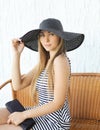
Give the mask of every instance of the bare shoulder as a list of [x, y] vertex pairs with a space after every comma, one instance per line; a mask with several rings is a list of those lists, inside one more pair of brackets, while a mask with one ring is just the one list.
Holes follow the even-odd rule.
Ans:
[[54, 61], [54, 67], [55, 69], [58, 68], [62, 70], [63, 69], [68, 69], [70, 65], [69, 66], [69, 61], [67, 57], [63, 55], [60, 55], [56, 57]]
[[64, 76], [66, 80], [67, 75], [69, 77], [71, 72], [69, 71], [71, 70], [70, 67], [69, 61], [67, 57], [63, 55], [60, 55], [56, 57], [54, 61], [54, 71], [55, 77], [59, 77], [59, 80], [63, 78], [64, 80]]

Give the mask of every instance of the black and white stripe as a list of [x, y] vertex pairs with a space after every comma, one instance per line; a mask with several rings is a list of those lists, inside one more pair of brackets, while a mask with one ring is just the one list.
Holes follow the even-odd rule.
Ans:
[[[61, 109], [50, 114], [48, 114], [44, 116], [34, 118], [34, 119], [36, 122], [37, 123], [33, 126], [33, 130], [69, 130], [70, 128], [70, 114], [68, 105], [67, 98], [64, 105]], [[51, 94], [48, 93], [48, 77], [45, 71], [45, 69], [40, 75], [37, 81], [36, 88], [39, 94], [39, 104], [40, 106], [49, 102], [49, 101], [53, 100], [53, 96], [49, 96], [53, 94], [50, 92]]]

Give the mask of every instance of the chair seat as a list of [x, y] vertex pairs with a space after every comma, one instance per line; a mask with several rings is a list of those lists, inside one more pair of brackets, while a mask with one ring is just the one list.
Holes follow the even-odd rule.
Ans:
[[70, 130], [100, 130], [100, 121], [94, 120], [80, 119], [72, 119], [71, 123], [71, 127]]

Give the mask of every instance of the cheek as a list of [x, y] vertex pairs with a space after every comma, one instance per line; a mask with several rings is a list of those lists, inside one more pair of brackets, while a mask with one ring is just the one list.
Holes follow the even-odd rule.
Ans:
[[54, 41], [57, 45], [60, 43], [60, 38], [55, 38]]
[[53, 43], [52, 45], [55, 49], [59, 44], [59, 40], [55, 39], [52, 43]]

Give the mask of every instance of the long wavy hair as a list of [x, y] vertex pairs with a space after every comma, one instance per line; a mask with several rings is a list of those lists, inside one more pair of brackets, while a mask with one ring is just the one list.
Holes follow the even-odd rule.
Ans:
[[[57, 48], [53, 57], [51, 58], [53, 59], [50, 59], [49, 52], [45, 50], [40, 41], [38, 37], [38, 46], [39, 58], [39, 62], [36, 67], [34, 74], [34, 76], [31, 83], [31, 94], [34, 101], [35, 103], [38, 97], [38, 92], [36, 90], [36, 83], [37, 79], [43, 70], [46, 68], [46, 71], [48, 75], [48, 89], [52, 90], [53, 92], [54, 86], [54, 71], [53, 64], [54, 60], [58, 55], [62, 54], [66, 55], [66, 52], [64, 44], [64, 40], [60, 38], [60, 42], [58, 44]], [[49, 64], [48, 65], [47, 67], [48, 60], [50, 60]]]

